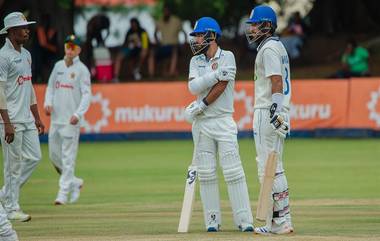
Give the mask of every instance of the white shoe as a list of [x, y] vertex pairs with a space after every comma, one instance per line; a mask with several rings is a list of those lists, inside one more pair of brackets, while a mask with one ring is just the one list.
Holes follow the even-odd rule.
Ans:
[[240, 225], [239, 226], [240, 231], [245, 232], [254, 232], [254, 226], [252, 224], [248, 223], [244, 223]]
[[289, 234], [294, 232], [294, 229], [288, 225], [286, 224], [279, 227], [275, 228], [272, 227], [271, 229], [266, 226], [255, 228], [254, 231], [257, 234], [265, 235], [276, 234], [280, 235], [285, 234]]
[[20, 210], [16, 210], [18, 211], [11, 211], [7, 216], [9, 220], [14, 221], [12, 220], [23, 222], [27, 222], [31, 220], [31, 216], [27, 214], [26, 214]]
[[60, 192], [59, 192], [56, 199], [55, 198], [54, 205], [65, 205], [67, 202], [67, 195]]
[[216, 225], [209, 225], [207, 228], [207, 232], [218, 232], [220, 228], [220, 225], [218, 224], [214, 224]]
[[19, 241], [18, 237], [16, 233], [12, 228], [7, 234], [4, 234], [0, 236], [0, 240], [3, 241]]
[[77, 202], [80, 196], [80, 193], [84, 183], [83, 179], [79, 179], [78, 177], [72, 186], [72, 189], [70, 197], [70, 203], [74, 203]]
[[266, 226], [262, 226], [264, 227], [258, 227], [254, 228], [254, 232], [255, 234], [266, 235], [270, 235], [271, 233], [270, 229]]
[[283, 225], [282, 225], [278, 227], [272, 227], [271, 233], [272, 232], [274, 234], [289, 234], [294, 232], [294, 231], [293, 227], [289, 226], [291, 225], [285, 224]]

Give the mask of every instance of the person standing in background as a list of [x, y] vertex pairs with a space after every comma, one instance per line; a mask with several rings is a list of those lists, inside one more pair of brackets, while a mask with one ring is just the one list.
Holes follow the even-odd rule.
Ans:
[[[170, 61], [169, 69], [168, 73], [170, 77], [174, 77], [178, 74], [177, 70], [178, 54], [178, 47], [179, 43], [178, 39], [178, 35], [182, 29], [182, 22], [177, 16], [173, 15], [169, 6], [165, 5], [163, 9], [163, 14], [162, 18], [157, 21], [156, 25], [155, 36], [156, 44], [150, 53], [148, 65], [150, 77], [153, 77], [155, 73], [156, 61], [158, 62], [169, 57]], [[164, 72], [165, 74], [167, 70], [165, 68]]]
[[81, 41], [74, 35], [69, 35], [65, 41], [65, 55], [64, 59], [57, 62], [50, 76], [46, 93], [44, 107], [46, 114], [51, 117], [51, 125], [49, 131], [49, 156], [60, 176], [59, 183], [59, 190], [54, 204], [59, 205], [76, 202], [79, 198], [81, 189], [83, 185], [83, 180], [75, 176], [75, 165], [78, 148], [80, 132], [80, 122], [89, 107], [91, 98], [91, 82], [90, 73], [87, 67], [80, 61], [79, 56], [81, 49]]

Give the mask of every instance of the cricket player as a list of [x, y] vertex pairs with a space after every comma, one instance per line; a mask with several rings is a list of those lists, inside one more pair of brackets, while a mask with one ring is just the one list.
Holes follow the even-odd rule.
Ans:
[[54, 203], [56, 205], [62, 205], [69, 202], [74, 204], [79, 198], [80, 190], [83, 185], [83, 180], [75, 176], [74, 174], [80, 131], [80, 121], [88, 109], [90, 104], [91, 94], [91, 84], [90, 73], [87, 67], [80, 61], [79, 56], [81, 49], [81, 40], [74, 35], [70, 35], [66, 38], [64, 47], [65, 53], [64, 59], [57, 62], [54, 67], [50, 76], [46, 93], [45, 98], [44, 108], [47, 115], [51, 116], [51, 125], [49, 131], [48, 143], [49, 147], [49, 155], [56, 169], [60, 175], [58, 195]]
[[190, 34], [193, 38], [191, 42], [191, 48], [194, 55], [190, 62], [188, 87], [192, 95], [197, 96], [197, 100], [191, 103], [186, 109], [186, 117], [188, 121], [193, 121], [192, 130], [194, 145], [193, 163], [197, 166], [200, 185], [200, 192], [203, 205], [205, 225], [208, 232], [218, 232], [221, 225], [221, 215], [217, 171], [217, 156], [223, 171], [224, 177], [228, 187], [229, 196], [233, 211], [234, 223], [243, 232], [253, 232], [253, 220], [245, 176], [239, 154], [239, 149], [237, 139], [237, 127], [232, 116], [234, 111], [233, 104], [233, 99], [236, 69], [235, 57], [231, 51], [222, 50], [217, 44], [222, 33], [218, 23], [211, 17], [202, 17], [196, 23], [194, 29]]
[[31, 216], [22, 211], [19, 204], [19, 197], [20, 187], [26, 182], [41, 159], [41, 152], [38, 134], [44, 133], [44, 126], [40, 118], [38, 111], [35, 93], [32, 85], [31, 62], [31, 55], [23, 46], [29, 38], [29, 34], [28, 25], [35, 23], [34, 21], [28, 22], [23, 14], [19, 12], [14, 12], [7, 15], [4, 19], [4, 28], [0, 30], [0, 34], [7, 34], [4, 46], [0, 49], [0, 88], [1, 140], [4, 164], [4, 185], [0, 193], [0, 198], [10, 220], [16, 220], [24, 222], [31, 220]]
[[258, 43], [258, 52], [255, 62], [254, 78], [255, 82], [255, 98], [253, 128], [257, 157], [258, 175], [261, 183], [263, 179], [266, 163], [269, 153], [275, 149], [280, 153], [277, 161], [277, 165], [272, 192], [273, 211], [267, 218], [266, 226], [255, 228], [255, 232], [261, 234], [267, 234], [271, 233], [280, 234], [291, 233], [293, 230], [290, 215], [288, 185], [283, 166], [282, 156], [283, 150], [284, 140], [290, 129], [289, 120], [289, 114], [291, 91], [289, 60], [288, 55], [283, 45], [278, 38], [273, 36], [277, 25], [277, 20], [275, 12], [269, 6], [261, 5], [253, 9], [247, 23], [246, 35], [249, 43]]

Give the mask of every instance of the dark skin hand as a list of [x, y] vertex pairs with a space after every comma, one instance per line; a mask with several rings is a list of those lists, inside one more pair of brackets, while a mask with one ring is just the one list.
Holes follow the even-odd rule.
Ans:
[[45, 127], [40, 118], [38, 110], [37, 104], [35, 104], [30, 106], [30, 109], [33, 115], [35, 120], [35, 124], [37, 128], [39, 135], [42, 135], [44, 132]]
[[12, 143], [14, 139], [15, 129], [13, 125], [10, 121], [7, 109], [0, 109], [0, 113], [2, 118], [4, 122], [4, 136], [6, 143], [10, 144], [11, 143]]

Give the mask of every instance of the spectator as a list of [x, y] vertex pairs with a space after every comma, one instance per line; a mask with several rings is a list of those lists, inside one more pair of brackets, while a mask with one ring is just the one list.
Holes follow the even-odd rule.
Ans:
[[34, 56], [33, 65], [33, 75], [34, 79], [38, 82], [47, 82], [50, 73], [52, 69], [54, 64], [58, 58], [58, 44], [57, 29], [53, 26], [51, 16], [49, 13], [46, 13], [41, 15], [40, 21], [38, 21], [36, 31], [36, 39], [34, 43], [33, 52], [33, 58]]
[[97, 14], [90, 19], [87, 24], [86, 41], [84, 44], [82, 53], [81, 54], [81, 59], [83, 59], [83, 63], [90, 69], [93, 75], [95, 75], [95, 63], [93, 49], [99, 47], [105, 47], [105, 39], [108, 37], [109, 33], [110, 21], [108, 17], [104, 14], [100, 13], [101, 14]]
[[152, 78], [155, 73], [155, 69], [156, 61], [159, 62], [167, 58], [170, 58], [170, 65], [168, 73], [172, 77], [178, 74], [177, 70], [178, 54], [178, 43], [179, 45], [178, 36], [179, 32], [182, 30], [182, 22], [178, 17], [173, 15], [169, 6], [165, 5], [163, 9], [163, 14], [162, 18], [157, 21], [156, 26], [155, 35], [156, 45], [153, 50], [150, 54], [149, 59], [149, 74]]
[[295, 59], [299, 57], [300, 55], [300, 50], [303, 45], [304, 37], [304, 24], [302, 20], [301, 16], [299, 12], [295, 12], [291, 18], [288, 24], [288, 25], [282, 33], [280, 39], [281, 41], [284, 45], [290, 57], [290, 58]]
[[139, 80], [142, 78], [140, 70], [142, 65], [147, 57], [149, 48], [149, 40], [147, 32], [141, 27], [139, 21], [135, 18], [130, 19], [130, 25], [131, 25], [130, 29], [127, 33], [124, 43], [121, 50], [116, 57], [114, 69], [114, 75], [117, 82], [120, 77], [120, 72], [122, 64], [124, 58], [134, 58], [133, 71], [133, 76], [135, 80]]
[[358, 46], [356, 41], [353, 39], [349, 39], [347, 42], [346, 48], [342, 56], [341, 62], [342, 64], [342, 69], [338, 70], [331, 78], [343, 78], [358, 77], [369, 76], [369, 67], [368, 63], [369, 55], [368, 51], [364, 47]]

